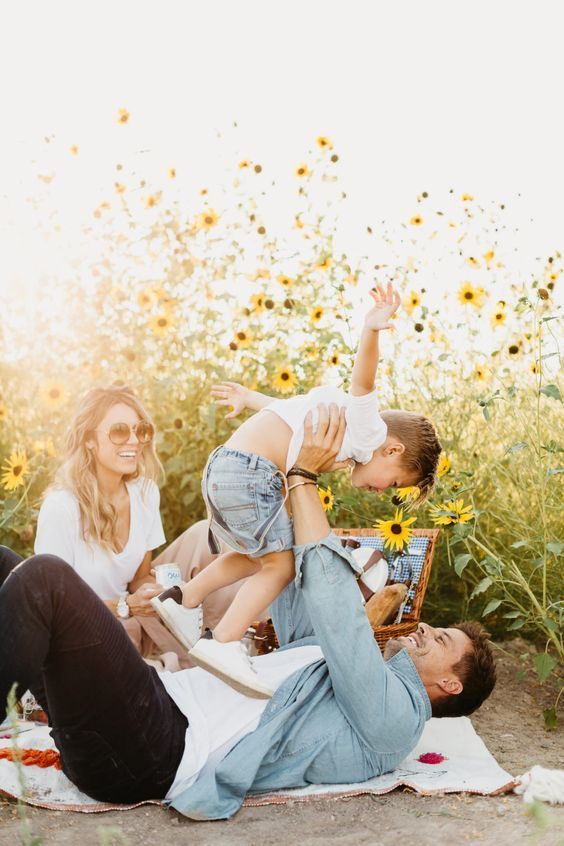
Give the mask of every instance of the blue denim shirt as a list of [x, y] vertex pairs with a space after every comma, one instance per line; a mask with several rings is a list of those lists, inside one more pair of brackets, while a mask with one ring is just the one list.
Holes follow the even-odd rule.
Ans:
[[294, 547], [296, 578], [272, 604], [273, 620], [282, 649], [318, 643], [325, 657], [292, 674], [276, 691], [263, 713], [257, 728], [243, 738], [211, 772], [204, 774], [171, 803], [172, 807], [194, 820], [226, 819], [236, 813], [248, 792], [265, 792], [320, 783], [355, 783], [392, 770], [413, 750], [431, 713], [430, 702], [417, 670], [404, 649], [385, 663], [375, 640], [363, 606], [353, 571], [360, 569], [332, 533], [318, 542]]

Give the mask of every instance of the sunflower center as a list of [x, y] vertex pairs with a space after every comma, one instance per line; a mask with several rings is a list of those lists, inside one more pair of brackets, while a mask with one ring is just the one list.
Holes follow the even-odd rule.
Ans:
[[53, 399], [58, 399], [60, 395], [60, 393], [59, 389], [55, 388], [54, 388], [49, 391], [49, 396]]
[[246, 334], [243, 332], [238, 332], [237, 334], [237, 338], [240, 340], [244, 341], [246, 338]]
[[395, 523], [394, 522], [391, 526], [390, 530], [392, 533], [397, 535], [402, 533], [402, 528], [401, 524]]
[[283, 381], [287, 381], [289, 379], [289, 375], [287, 372], [283, 372], [282, 374], [281, 372], [281, 377], [280, 377]]
[[323, 500], [325, 505], [330, 503], [330, 497], [326, 495]]
[[474, 295], [472, 292], [468, 291], [464, 294], [465, 299], [470, 300], [472, 300], [474, 296]]
[[23, 467], [22, 465], [14, 465], [12, 469], [12, 475], [16, 477], [20, 475], [22, 471]]

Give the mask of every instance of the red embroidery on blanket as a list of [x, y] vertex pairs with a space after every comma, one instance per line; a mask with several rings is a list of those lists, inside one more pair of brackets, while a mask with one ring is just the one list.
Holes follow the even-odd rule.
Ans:
[[21, 763], [26, 766], [30, 766], [34, 765], [42, 768], [46, 768], [52, 766], [59, 770], [61, 769], [60, 756], [58, 752], [54, 750], [21, 749], [19, 752], [10, 748], [2, 748], [0, 751], [0, 759], [6, 759], [13, 762], [16, 757], [21, 758]]
[[439, 753], [433, 752], [429, 752], [423, 754], [419, 756], [418, 761], [425, 764], [438, 764], [448, 759]]

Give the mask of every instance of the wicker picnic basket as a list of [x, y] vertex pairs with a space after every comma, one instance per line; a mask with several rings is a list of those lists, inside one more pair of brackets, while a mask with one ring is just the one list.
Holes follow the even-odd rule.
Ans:
[[[382, 652], [389, 638], [405, 636], [415, 631], [420, 620], [422, 605], [428, 582], [438, 536], [440, 529], [413, 529], [413, 537], [428, 537], [429, 541], [426, 551], [421, 571], [411, 603], [410, 611], [404, 614], [400, 623], [374, 627], [374, 636]], [[272, 620], [268, 620], [254, 625], [256, 632], [254, 637], [256, 653], [265, 654], [277, 648], [278, 644]], [[334, 529], [334, 534], [341, 538], [378, 537], [376, 529]]]

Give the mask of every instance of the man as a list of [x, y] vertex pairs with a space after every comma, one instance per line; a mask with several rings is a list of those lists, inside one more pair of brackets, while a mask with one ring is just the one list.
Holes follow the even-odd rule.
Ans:
[[[163, 797], [177, 810], [194, 819], [223, 819], [236, 813], [248, 791], [266, 791], [324, 782], [357, 782], [394, 769], [416, 745], [427, 719], [434, 716], [470, 714], [490, 694], [495, 682], [494, 660], [478, 623], [438, 630], [422, 623], [413, 635], [390, 642], [384, 662], [364, 612], [354, 574], [355, 564], [330, 530], [314, 483], [295, 486], [290, 494], [294, 518], [296, 579], [277, 599], [271, 609], [281, 649], [254, 661], [257, 672], [276, 691], [269, 701], [249, 699], [198, 668], [159, 676], [143, 662], [114, 617], [72, 569], [53, 556], [36, 556], [18, 566], [0, 588], [0, 701], [4, 701], [14, 680], [22, 691], [41, 678], [45, 693], [41, 693], [65, 774], [82, 790], [100, 801], [132, 802]], [[344, 435], [344, 416], [334, 407], [322, 410], [315, 436], [308, 421], [299, 464], [315, 474], [330, 466]]]

